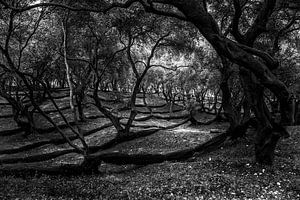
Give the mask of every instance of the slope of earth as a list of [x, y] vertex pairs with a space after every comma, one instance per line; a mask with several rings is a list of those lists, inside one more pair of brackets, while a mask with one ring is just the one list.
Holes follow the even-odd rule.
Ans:
[[1, 175], [0, 184], [0, 198], [3, 199], [296, 199], [300, 199], [300, 194], [295, 185], [296, 178], [300, 176], [299, 163], [300, 150], [299, 146], [300, 138], [298, 134], [300, 127], [291, 127], [290, 130], [293, 133], [291, 138], [280, 142], [277, 154], [275, 166], [269, 167], [259, 166], [253, 163], [252, 147], [247, 140], [243, 140], [236, 143], [228, 143], [220, 149], [206, 155], [197, 157], [185, 162], [168, 162], [146, 166], [125, 166], [103, 165], [99, 168], [103, 174], [86, 176], [70, 176], [72, 177], [39, 175], [33, 176], [23, 176]]
[[[299, 189], [300, 165], [300, 127], [288, 127], [291, 137], [280, 142], [276, 152], [276, 158], [274, 166], [268, 167], [256, 165], [253, 161], [253, 148], [251, 138], [253, 131], [249, 131], [249, 137], [236, 142], [227, 142], [218, 150], [202, 155], [196, 155], [188, 160], [180, 162], [167, 162], [144, 166], [126, 165], [120, 166], [103, 163], [99, 168], [101, 174], [68, 176], [51, 176], [40, 174], [12, 174], [0, 173], [0, 199], [300, 199]], [[161, 130], [150, 136], [141, 138], [121, 144], [105, 151], [114, 151], [125, 152], [134, 154], [147, 152], [156, 153], [162, 153], [190, 147], [204, 142], [224, 131], [229, 126], [225, 123], [216, 123], [206, 126], [191, 127], [187, 122], [177, 127]], [[8, 136], [1, 136], [1, 149], [12, 148], [42, 141], [47, 141], [59, 138], [57, 132], [48, 132], [24, 138], [19, 134]], [[162, 107], [159, 114], [160, 118], [147, 119], [146, 121], [135, 121], [133, 130], [142, 130], [152, 126], [165, 127], [180, 123], [184, 119], [168, 119], [169, 115], [167, 107]], [[71, 148], [66, 143], [62, 142], [58, 144], [45, 144], [20, 152], [9, 154], [1, 154], [0, 158], [25, 156]], [[105, 128], [92, 133], [85, 138], [90, 145], [101, 145], [115, 136], [115, 132], [111, 125]], [[36, 165], [43, 165], [50, 166], [65, 163], [77, 163], [81, 161], [81, 157], [76, 154], [68, 154], [46, 162], [21, 164], [25, 166]], [[88, 120], [87, 124], [82, 125], [83, 130], [90, 131], [109, 123], [108, 119], [100, 118]], [[101, 115], [101, 113], [95, 112], [95, 108], [89, 107], [85, 112]], [[139, 114], [138, 118], [148, 117], [147, 113]], [[8, 123], [4, 129], [12, 128]], [[49, 106], [45, 105], [45, 109], [53, 109]], [[209, 120], [204, 115], [202, 121]], [[181, 112], [172, 113], [181, 116]], [[65, 130], [69, 137], [73, 135]], [[62, 99], [61, 103], [67, 105]]]
[[3, 199], [296, 199], [300, 198], [299, 187], [297, 191], [295, 180], [300, 177], [300, 162], [299, 133], [300, 127], [291, 127], [292, 137], [280, 143], [277, 153], [276, 162], [274, 166], [270, 167], [259, 166], [253, 163], [253, 149], [246, 139], [235, 144], [229, 143], [218, 150], [203, 156], [196, 157], [185, 162], [168, 162], [145, 166], [116, 166], [103, 164], [100, 168], [101, 174], [86, 176], [70, 176], [72, 177], [39, 175], [33, 176], [23, 176], [1, 175], [0, 184], [0, 198]]

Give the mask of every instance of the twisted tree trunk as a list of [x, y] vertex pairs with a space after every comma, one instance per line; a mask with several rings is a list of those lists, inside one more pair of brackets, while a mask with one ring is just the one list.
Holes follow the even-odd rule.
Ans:
[[[179, 9], [186, 17], [191, 22], [195, 25], [202, 34], [211, 44], [220, 56], [228, 59], [232, 62], [237, 64], [252, 72], [262, 86], [267, 88], [276, 95], [276, 96], [280, 101], [281, 105], [286, 109], [284, 114], [290, 123], [294, 123], [293, 114], [291, 110], [290, 102], [291, 96], [287, 88], [270, 70], [276, 68], [276, 63], [272, 62], [264, 57], [263, 56], [264, 62], [253, 56], [258, 56], [258, 52], [253, 49], [241, 44], [228, 39], [222, 35], [215, 21], [207, 11], [203, 1], [199, 1], [193, 0], [188, 2], [179, 0], [174, 2], [168, 2]], [[263, 93], [257, 90], [257, 88], [252, 88], [249, 81], [245, 84], [252, 89], [248, 90], [251, 94], [248, 95], [251, 99], [254, 112], [259, 122], [257, 137], [255, 147], [256, 145], [256, 160], [261, 163], [271, 164], [273, 161], [275, 147], [280, 135], [275, 132], [268, 115], [267, 109], [264, 102]]]

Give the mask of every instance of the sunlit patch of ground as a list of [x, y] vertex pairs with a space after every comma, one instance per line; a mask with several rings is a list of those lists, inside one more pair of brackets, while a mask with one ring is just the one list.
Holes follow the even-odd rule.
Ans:
[[133, 141], [127, 142], [123, 144], [118, 145], [112, 149], [114, 151], [136, 153], [165, 153], [178, 150], [192, 147], [203, 143], [211, 138], [215, 135], [210, 133], [209, 129], [206, 129], [206, 127], [202, 127], [202, 129], [198, 129], [198, 131], [194, 128], [188, 127], [188, 123], [173, 129], [166, 130], [162, 130], [150, 136], [142, 138], [137, 139]]

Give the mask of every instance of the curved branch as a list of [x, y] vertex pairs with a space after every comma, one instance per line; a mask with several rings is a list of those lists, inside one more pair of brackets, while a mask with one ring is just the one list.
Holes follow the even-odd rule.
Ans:
[[117, 152], [107, 153], [98, 153], [90, 155], [89, 159], [94, 160], [95, 164], [99, 163], [103, 161], [107, 163], [122, 165], [127, 164], [145, 165], [149, 164], [160, 163], [166, 161], [176, 161], [185, 160], [195, 155], [195, 153], [205, 153], [215, 149], [221, 145], [227, 138], [227, 133], [224, 133], [204, 143], [192, 148], [176, 151], [164, 154], [158, 153], [160, 154], [143, 153], [145, 154], [129, 154]]
[[[64, 138], [56, 138], [54, 139], [47, 139], [40, 141], [35, 142], [17, 147], [11, 148], [6, 148], [0, 149], [0, 154], [13, 154], [18, 153], [40, 147], [44, 145], [51, 144], [57, 145], [61, 144], [65, 144], [66, 142]], [[111, 127], [112, 126], [111, 122], [100, 127], [89, 131], [85, 131], [83, 134], [83, 136], [88, 136], [104, 129]], [[77, 135], [72, 135], [74, 136], [69, 136], [69, 140], [72, 141], [78, 139]], [[79, 152], [79, 153], [81, 152], [76, 149], [74, 149], [75, 152]], [[64, 128], [66, 127], [60, 126], [58, 127], [60, 128]], [[53, 131], [51, 128], [49, 130]], [[47, 130], [46, 131], [47, 133]]]
[[172, 12], [167, 12], [160, 10], [156, 9], [153, 4], [154, 3], [148, 0], [147, 3], [149, 4], [148, 6], [145, 2], [141, 1], [140, 2], [144, 8], [146, 12], [149, 12], [155, 14], [169, 17], [176, 18], [183, 21], [188, 21], [188, 19], [183, 15], [179, 15], [178, 13]]
[[239, 44], [237, 43], [238, 46], [245, 51], [259, 57], [264, 60], [269, 69], [271, 70], [275, 69], [279, 66], [279, 62], [276, 60], [270, 55], [266, 52], [262, 51], [259, 50], [245, 45]]
[[239, 28], [239, 24], [240, 18], [242, 14], [242, 9], [240, 4], [240, 0], [234, 0], [233, 2], [235, 11], [234, 16], [232, 22], [232, 28], [231, 32], [235, 39], [239, 42], [240, 42], [244, 43], [245, 39], [241, 33], [240, 34]]
[[244, 36], [246, 39], [246, 44], [247, 42], [251, 47], [255, 40], [259, 35], [267, 30], [266, 26], [269, 18], [273, 12], [276, 4], [276, 0], [265, 0], [263, 5], [255, 20], [253, 24], [244, 35]]
[[35, 8], [44, 7], [58, 7], [70, 10], [71, 11], [90, 12], [101, 12], [105, 13], [109, 11], [114, 8], [126, 8], [130, 7], [133, 3], [141, 1], [139, 0], [129, 0], [124, 3], [113, 3], [109, 6], [103, 9], [97, 9], [89, 7], [75, 7], [64, 4], [58, 3], [39, 3], [31, 5], [24, 7], [15, 7], [4, 0], [0, 0], [0, 4], [2, 4], [7, 10], [7, 8], [12, 10], [16, 12], [22, 12], [30, 10]]
[[18, 64], [17, 68], [19, 69], [21, 65], [23, 53], [27, 46], [28, 46], [29, 42], [31, 39], [35, 34], [39, 27], [40, 23], [42, 20], [44, 16], [44, 10], [42, 10], [39, 16], [34, 25], [33, 31], [30, 33], [26, 40], [24, 45], [23, 46], [21, 45], [22, 46], [19, 52]]

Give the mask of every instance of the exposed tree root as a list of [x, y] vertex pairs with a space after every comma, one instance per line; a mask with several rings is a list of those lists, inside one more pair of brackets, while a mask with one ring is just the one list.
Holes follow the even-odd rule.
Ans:
[[121, 165], [126, 164], [147, 165], [148, 164], [158, 163], [166, 161], [176, 161], [185, 160], [193, 156], [196, 152], [199, 153], [203, 153], [208, 152], [216, 148], [220, 145], [225, 141], [227, 137], [227, 133], [224, 133], [214, 138], [203, 144], [201, 144], [193, 148], [176, 151], [164, 154], [135, 154], [137, 155], [132, 154], [128, 154], [115, 152], [109, 153], [98, 153], [90, 155], [90, 159], [94, 160], [94, 162], [98, 161], [99, 163], [104, 162], [108, 163]]
[[157, 119], [170, 120], [181, 119], [185, 119], [189, 117], [189, 116], [187, 113], [186, 115], [178, 116], [168, 116], [152, 115], [147, 116], [145, 117], [137, 118], [133, 121], [146, 121], [150, 119]]
[[[52, 144], [57, 145], [66, 143], [66, 140], [62, 138], [56, 138], [54, 139], [50, 139], [36, 142], [18, 147], [7, 149], [0, 149], [0, 154], [13, 154], [33, 149], [47, 144]], [[112, 126], [112, 123], [108, 123], [98, 128], [88, 131], [84, 132], [83, 135], [86, 136], [90, 135], [104, 129], [109, 127]], [[76, 135], [73, 135], [69, 137], [70, 140], [74, 140], [78, 138]], [[0, 158], [0, 162], [1, 164], [1, 160]]]
[[22, 128], [16, 128], [14, 129], [8, 130], [0, 131], [0, 136], [10, 136], [21, 133], [22, 132], [23, 132]]
[[[0, 136], [10, 136], [18, 134], [24, 131], [22, 128], [17, 128], [15, 129], [0, 131]], [[37, 128], [36, 131], [42, 134], [43, 133], [49, 133], [54, 131], [57, 129], [54, 127], [50, 127], [48, 128]], [[105, 118], [103, 115], [94, 115], [86, 117], [86, 119], [90, 119]], [[69, 127], [68, 125], [64, 124], [60, 125], [57, 126], [61, 129], [65, 129]], [[69, 122], [70, 125], [74, 125], [76, 123], [72, 122]]]
[[4, 173], [34, 173], [38, 172], [41, 173], [57, 175], [57, 174], [72, 175], [86, 173], [92, 173], [97, 172], [98, 165], [102, 162], [104, 162], [112, 164], [123, 165], [127, 164], [144, 165], [159, 163], [166, 161], [183, 161], [194, 156], [196, 153], [201, 154], [209, 152], [217, 148], [226, 141], [227, 137], [227, 133], [224, 133], [204, 143], [192, 148], [176, 151], [171, 152], [164, 154], [150, 154], [146, 153], [142, 154], [129, 154], [116, 152], [108, 153], [100, 153], [102, 152], [91, 154], [87, 159], [92, 161], [88, 167], [85, 162], [80, 165], [67, 165], [56, 167], [51, 168], [35, 167], [29, 167], [25, 168], [21, 165], [9, 168], [5, 167], [0, 168], [0, 171]]
[[[187, 120], [184, 120], [183, 122], [173, 125], [165, 127], [163, 126], [147, 125], [138, 125], [132, 124], [132, 127], [136, 127], [148, 129], [149, 128], [165, 129], [170, 129], [170, 127], [174, 128], [180, 125], [187, 123], [189, 120], [185, 119]], [[127, 123], [121, 123], [125, 125]]]
[[[144, 137], [149, 136], [163, 129], [165, 130], [174, 128], [188, 122], [188, 120], [183, 121], [183, 122], [163, 128], [159, 129], [158, 128], [154, 129], [142, 130], [143, 131], [134, 132], [129, 135], [122, 137], [117, 137], [99, 146], [91, 146], [89, 147], [89, 151], [90, 153], [94, 153], [101, 150], [105, 150], [113, 147], [119, 144], [130, 141], [135, 139]], [[22, 162], [24, 163], [37, 162], [49, 160], [66, 154], [73, 153], [81, 153], [73, 149], [69, 149], [67, 150], [62, 150], [54, 152], [42, 154], [28, 156], [22, 157], [15, 157], [1, 158], [0, 160], [0, 164], [8, 164]], [[39, 142], [27, 145], [14, 149], [1, 150], [1, 153], [11, 154], [16, 153], [35, 148], [40, 146], [33, 146], [40, 144]], [[102, 129], [107, 128], [103, 126], [97, 129], [95, 129], [86, 133], [92, 134], [93, 131], [93, 133], [99, 131], [100, 128]], [[64, 143], [66, 142], [64, 141], [59, 141]], [[106, 125], [110, 125], [111, 127], [111, 124]], [[46, 143], [49, 144], [51, 143]]]
[[15, 157], [11, 157], [1, 158], [0, 160], [0, 164], [5, 164], [24, 163], [28, 163], [45, 161], [53, 159], [58, 157], [64, 155], [71, 153], [81, 153], [74, 149], [65, 149], [67, 150], [62, 150], [49, 153], [33, 155], [20, 157], [21, 156]]
[[175, 128], [184, 124], [188, 122], [190, 120], [184, 120], [183, 122], [169, 126], [162, 128], [157, 128], [145, 130], [140, 131], [136, 132], [131, 132], [130, 135], [127, 135], [123, 137], [117, 137], [100, 146], [90, 148], [90, 152], [96, 152], [100, 150], [103, 150], [111, 148], [119, 144], [121, 144], [125, 142], [131, 141], [135, 139], [146, 137], [151, 135], [161, 130], [165, 130]]
[[[152, 111], [153, 114], [166, 114], [171, 113], [168, 111]], [[171, 112], [173, 113], [180, 112], [184, 110], [182, 109], [175, 109]], [[138, 113], [145, 114], [150, 114], [150, 112], [148, 111], [137, 111]]]
[[135, 139], [146, 137], [152, 135], [162, 129], [156, 129], [151, 129], [135, 132], [131, 132], [130, 135], [129, 135], [122, 137], [117, 137], [100, 146], [92, 147], [90, 148], [90, 152], [94, 153], [101, 150], [106, 150], [115, 146], [126, 142], [131, 141]]
[[[157, 105], [148, 105], [148, 107], [153, 108], [161, 108], [167, 106], [166, 102], [165, 104]], [[145, 104], [136, 104], [135, 107], [141, 107], [139, 108], [143, 107], [147, 107], [146, 106]]]
[[[0, 159], [0, 164], [4, 164], [23, 163], [28, 163], [45, 161], [56, 158], [60, 156], [72, 153], [81, 153], [74, 149], [69, 149], [65, 150], [61, 150], [49, 153], [47, 153], [32, 155], [20, 157], [21, 156], [15, 157], [5, 157]], [[148, 136], [153, 134], [160, 130], [158, 129], [150, 129], [152, 130], [141, 131], [136, 133], [132, 133], [130, 136], [122, 138], [115, 138], [99, 146], [90, 146], [89, 149], [89, 153], [93, 153], [97, 152], [101, 150], [105, 150], [113, 147], [119, 144], [133, 140], [139, 138]]]
[[130, 133], [130, 135], [127, 135], [123, 137], [117, 137], [110, 141], [98, 147], [93, 148], [90, 148], [91, 152], [95, 152], [101, 150], [112, 148], [114, 146], [118, 144], [121, 144], [125, 142], [131, 141], [135, 139], [146, 137], [151, 135], [161, 130], [166, 130], [170, 129], [175, 128], [184, 124], [188, 122], [190, 120], [184, 120], [183, 122], [169, 126], [160, 128], [157, 128], [145, 130]]

